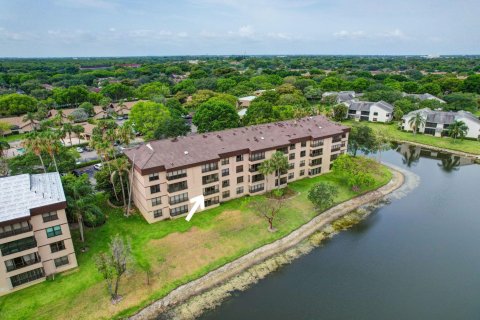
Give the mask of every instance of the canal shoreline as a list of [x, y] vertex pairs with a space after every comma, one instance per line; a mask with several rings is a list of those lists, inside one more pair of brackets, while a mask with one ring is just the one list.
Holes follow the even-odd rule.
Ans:
[[[385, 163], [392, 172], [392, 179], [385, 185], [377, 189], [351, 199], [332, 207], [284, 237], [257, 249], [199, 278], [177, 288], [161, 299], [156, 301], [129, 318], [133, 320], [142, 320], [160, 318], [192, 319], [206, 309], [213, 307], [220, 302], [234, 290], [243, 289], [254, 283], [283, 264], [287, 263], [308, 252], [313, 246], [298, 246], [303, 242], [311, 237], [314, 242], [318, 242], [336, 233], [331, 225], [342, 218], [358, 222], [362, 219], [351, 214], [352, 212], [362, 207], [376, 203], [403, 185], [405, 181], [405, 175], [407, 171]], [[249, 276], [252, 272], [245, 272], [254, 269], [255, 276]], [[199, 295], [208, 296], [208, 302]], [[276, 255], [282, 255], [283, 259], [276, 259]], [[185, 303], [191, 301], [189, 306]], [[197, 301], [192, 301], [197, 296]]]
[[450, 149], [445, 148], [437, 147], [431, 145], [419, 143], [406, 140], [395, 140], [396, 143], [403, 144], [401, 143], [412, 145], [423, 148], [435, 151], [443, 152], [452, 154], [471, 159], [477, 162], [478, 163], [480, 163], [480, 155], [478, 154], [469, 153], [461, 151]]

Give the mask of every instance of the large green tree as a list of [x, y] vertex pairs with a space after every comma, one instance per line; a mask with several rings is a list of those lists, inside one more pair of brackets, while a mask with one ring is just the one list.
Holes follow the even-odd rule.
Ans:
[[26, 95], [16, 94], [8, 94], [0, 96], [0, 116], [6, 116], [19, 115], [24, 114], [28, 112], [35, 112], [37, 108], [38, 101], [34, 98]]
[[351, 129], [349, 136], [348, 149], [353, 154], [354, 158], [359, 150], [367, 154], [376, 150], [376, 137], [374, 131], [369, 126], [365, 125], [354, 125]]
[[227, 129], [230, 128], [235, 128], [240, 126], [240, 119], [235, 108], [228, 103], [223, 101], [208, 101], [202, 104], [201, 104], [193, 118], [193, 123], [198, 127], [198, 132], [207, 132]]
[[155, 137], [155, 133], [160, 127], [164, 126], [167, 120], [171, 118], [170, 112], [168, 108], [162, 104], [153, 102], [139, 102], [133, 106], [129, 115], [129, 122], [131, 122], [135, 130], [139, 132], [145, 136], [145, 139], [149, 140]]

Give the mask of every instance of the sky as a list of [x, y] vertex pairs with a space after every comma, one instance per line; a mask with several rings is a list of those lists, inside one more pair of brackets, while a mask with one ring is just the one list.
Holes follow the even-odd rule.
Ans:
[[72, 57], [95, 56], [155, 56], [178, 55], [248, 55], [269, 54], [280, 55], [303, 54], [386, 55], [480, 54], [480, 0], [240, 0], [29, 0], [0, 0], [0, 57]]

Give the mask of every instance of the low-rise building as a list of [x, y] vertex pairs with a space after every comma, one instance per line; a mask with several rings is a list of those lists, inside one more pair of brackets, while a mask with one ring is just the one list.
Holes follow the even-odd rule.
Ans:
[[55, 172], [42, 174], [25, 174], [1, 178], [0, 179], [0, 295], [4, 295], [16, 290], [44, 281], [47, 276], [77, 267], [77, 262], [65, 211], [66, 201], [59, 173]]
[[446, 103], [445, 101], [429, 93], [418, 94], [414, 94], [402, 93], [402, 96], [405, 97], [409, 97], [417, 99], [421, 101], [428, 100], [435, 100], [441, 103]]
[[353, 119], [357, 121], [386, 122], [390, 122], [393, 118], [393, 113], [394, 107], [385, 101], [373, 102], [359, 101], [354, 100], [344, 103], [349, 107], [348, 114], [348, 118]]
[[335, 92], [331, 91], [333, 92], [324, 92], [322, 95], [322, 99], [325, 100], [330, 98], [335, 100], [336, 103], [344, 103], [353, 100], [361, 95], [357, 94], [353, 91], [345, 91]]
[[253, 100], [257, 98], [257, 96], [245, 96], [247, 97], [242, 97], [238, 99], [238, 108], [248, 108]]
[[466, 136], [469, 138], [480, 139], [480, 119], [468, 111], [460, 111], [456, 112], [448, 111], [442, 111], [432, 110], [428, 108], [418, 109], [407, 114], [402, 117], [402, 130], [409, 131], [413, 131], [410, 121], [418, 112], [424, 120], [424, 124], [419, 127], [417, 132], [433, 135], [439, 137], [446, 134], [450, 125], [456, 121], [461, 121], [465, 123], [468, 128]]
[[[329, 121], [324, 116], [315, 116], [300, 119], [260, 125], [154, 141], [124, 151], [133, 166], [133, 201], [144, 217], [150, 223], [170, 218], [186, 215], [192, 207], [190, 200], [203, 195], [205, 207], [209, 208], [222, 202], [247, 195], [259, 194], [292, 181], [325, 173], [330, 171], [332, 162], [337, 156], [346, 152], [349, 128]], [[289, 169], [277, 176], [273, 174], [265, 176], [259, 172], [259, 167], [263, 161], [269, 159], [277, 151], [282, 151], [289, 159]]]

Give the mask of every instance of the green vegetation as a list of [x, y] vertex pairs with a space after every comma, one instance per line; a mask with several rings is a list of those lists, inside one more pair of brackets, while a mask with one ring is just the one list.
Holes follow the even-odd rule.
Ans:
[[[415, 136], [412, 132], [406, 132], [399, 129], [395, 123], [387, 124], [363, 122], [363, 124], [369, 126], [376, 132], [383, 130], [395, 141], [403, 141], [417, 143], [450, 150], [463, 152], [480, 155], [480, 144], [478, 141], [470, 140], [455, 141], [452, 137], [435, 137], [431, 135], [419, 134], [418, 132]], [[352, 126], [356, 123], [353, 121], [347, 121], [342, 124]]]
[[[375, 182], [367, 188], [355, 192], [343, 183], [343, 177], [330, 173], [317, 177], [293, 182], [288, 186], [298, 194], [287, 199], [275, 219], [274, 226], [277, 231], [273, 233], [268, 231], [265, 221], [251, 210], [250, 203], [256, 199], [264, 199], [264, 196], [241, 198], [222, 204], [218, 207], [195, 215], [189, 223], [182, 218], [149, 225], [138, 213], [126, 218], [121, 209], [114, 209], [106, 205], [104, 196], [97, 197], [98, 204], [104, 211], [108, 218], [105, 224], [94, 229], [85, 229], [85, 243], [80, 243], [78, 229], [73, 230], [79, 268], [69, 273], [57, 275], [54, 279], [19, 291], [0, 298], [2, 319], [63, 319], [67, 313], [71, 319], [118, 318], [128, 315], [162, 297], [175, 288], [249, 252], [288, 234], [313, 218], [318, 213], [307, 198], [309, 190], [317, 183], [325, 182], [338, 188], [338, 192], [333, 203], [339, 203], [385, 184], [390, 180], [391, 174], [386, 168], [377, 164], [371, 164], [376, 166]], [[94, 257], [108, 250], [110, 239], [115, 233], [131, 239], [132, 254], [134, 261], [132, 272], [122, 279], [119, 292], [122, 297], [122, 302], [112, 305], [102, 277], [97, 271]], [[88, 251], [82, 253], [79, 248], [88, 246]]]

